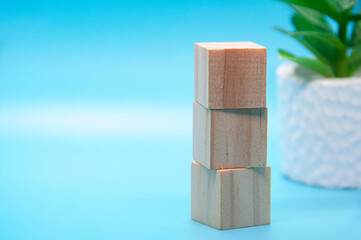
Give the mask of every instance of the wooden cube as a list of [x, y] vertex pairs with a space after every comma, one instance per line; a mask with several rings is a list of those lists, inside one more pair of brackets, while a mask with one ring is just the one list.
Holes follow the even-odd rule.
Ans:
[[194, 62], [195, 66], [195, 101], [210, 109], [226, 109], [249, 108], [259, 108], [266, 107], [266, 65], [267, 57], [266, 48], [251, 42], [233, 42], [229, 43], [195, 43], [195, 58]]
[[192, 219], [218, 229], [228, 229], [252, 226], [270, 224], [270, 177], [271, 173], [269, 165], [265, 167], [212, 170], [206, 168], [193, 161], [191, 169], [191, 215]]
[[256, 167], [265, 166], [267, 162], [267, 108], [242, 109], [212, 110], [206, 108], [197, 103], [193, 103], [193, 158], [204, 166], [211, 169], [233, 168], [246, 167]]

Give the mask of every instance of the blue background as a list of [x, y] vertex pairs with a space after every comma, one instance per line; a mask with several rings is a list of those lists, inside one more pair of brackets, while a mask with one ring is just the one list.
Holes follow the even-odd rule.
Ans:
[[[361, 239], [361, 192], [357, 190], [331, 190], [305, 186], [286, 180], [280, 173], [280, 141], [275, 70], [281, 62], [277, 56], [277, 48], [283, 47], [301, 54], [308, 54], [300, 46], [270, 28], [274, 25], [289, 28], [289, 8], [275, 1], [255, 0], [229, 1], [82, 1], [0, 1], [0, 120], [0, 239], [244, 239]], [[193, 43], [212, 41], [253, 41], [268, 48], [268, 73], [267, 86], [269, 117], [268, 161], [272, 169], [272, 225], [233, 230], [219, 231], [190, 220], [190, 166], [192, 159]], [[127, 117], [129, 112], [136, 111], [136, 121], [148, 122], [140, 130], [134, 126], [127, 130], [114, 123], [106, 128], [92, 118], [106, 109], [110, 119], [121, 119], [126, 125], [135, 120]], [[80, 132], [74, 131], [79, 125], [87, 125], [87, 120], [96, 122]], [[163, 131], [162, 124], [173, 120], [177, 122]], [[70, 115], [80, 111], [79, 115], [65, 119], [64, 112]], [[50, 122], [49, 126], [35, 125], [37, 121]], [[57, 114], [49, 113], [49, 109], [63, 109]], [[152, 118], [153, 111], [161, 117]], [[82, 108], [91, 111], [83, 113]]]

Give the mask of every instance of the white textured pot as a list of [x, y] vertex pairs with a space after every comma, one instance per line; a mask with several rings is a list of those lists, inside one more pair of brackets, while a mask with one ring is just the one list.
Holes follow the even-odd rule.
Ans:
[[[289, 63], [280, 66], [277, 71], [278, 79], [278, 92], [280, 107], [282, 135], [282, 173], [291, 179], [311, 185], [335, 188], [361, 188], [361, 77], [356, 77], [341, 79], [326, 79], [299, 67], [295, 64]], [[306, 84], [305, 80], [312, 80]]]

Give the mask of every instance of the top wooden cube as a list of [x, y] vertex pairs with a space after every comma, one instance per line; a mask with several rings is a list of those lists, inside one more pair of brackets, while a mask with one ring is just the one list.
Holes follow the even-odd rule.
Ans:
[[228, 109], [251, 108], [260, 108], [266, 106], [266, 67], [267, 55], [266, 48], [257, 44], [250, 42], [231, 42], [227, 43], [195, 43], [195, 101], [207, 108], [212, 109]]

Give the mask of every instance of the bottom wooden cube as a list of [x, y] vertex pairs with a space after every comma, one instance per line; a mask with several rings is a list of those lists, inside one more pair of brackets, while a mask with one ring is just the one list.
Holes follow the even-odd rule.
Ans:
[[269, 224], [270, 222], [270, 178], [271, 172], [269, 166], [264, 167], [246, 168], [211, 170], [202, 166], [198, 162], [193, 162], [191, 169], [191, 215], [192, 219], [218, 229], [228, 229]]

